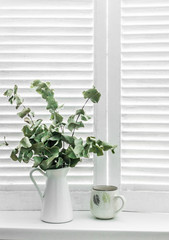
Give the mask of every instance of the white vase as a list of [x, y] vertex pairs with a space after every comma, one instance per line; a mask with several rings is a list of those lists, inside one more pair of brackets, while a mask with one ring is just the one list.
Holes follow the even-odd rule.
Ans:
[[[62, 168], [60, 169], [52, 169], [46, 170], [46, 173], [39, 169], [33, 169], [30, 173], [30, 177], [36, 188], [40, 196], [42, 201], [41, 220], [45, 222], [52, 223], [59, 223], [68, 222], [72, 220], [73, 218], [73, 213], [70, 194], [69, 188], [66, 177], [69, 168]], [[47, 177], [46, 187], [45, 189], [44, 196], [41, 192], [32, 174], [36, 171], [38, 171]]]

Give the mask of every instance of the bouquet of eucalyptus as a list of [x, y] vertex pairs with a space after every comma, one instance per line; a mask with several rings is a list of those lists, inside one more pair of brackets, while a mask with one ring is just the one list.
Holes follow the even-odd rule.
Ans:
[[[35, 116], [29, 107], [24, 106], [24, 101], [18, 94], [18, 88], [16, 84], [13, 89], [8, 89], [4, 94], [8, 99], [11, 104], [15, 104], [16, 109], [22, 109], [16, 114], [24, 120], [25, 124], [22, 129], [23, 137], [20, 141], [18, 146], [11, 153], [11, 160], [28, 163], [29, 161], [33, 161], [33, 167], [37, 168], [38, 167], [45, 171], [49, 169], [57, 169], [67, 167], [74, 167], [83, 158], [89, 158], [90, 153], [98, 154], [97, 156], [103, 155], [103, 152], [110, 150], [114, 155], [114, 149], [117, 147], [111, 145], [92, 136], [88, 137], [84, 140], [75, 136], [75, 131], [84, 126], [84, 122], [88, 121], [91, 117], [85, 114], [85, 107], [88, 101], [92, 101], [94, 103], [98, 103], [101, 95], [95, 87], [83, 92], [83, 94], [85, 101], [84, 105], [76, 111], [74, 115], [70, 115], [67, 121], [64, 121], [63, 116], [58, 112], [63, 106], [60, 107], [54, 96], [54, 90], [50, 88], [50, 82], [43, 82], [39, 80], [36, 80], [31, 84], [31, 88], [35, 88], [37, 93], [45, 100], [47, 104], [46, 108], [50, 113], [51, 124], [48, 126], [44, 124], [42, 119], [35, 120]], [[71, 134], [65, 134], [65, 129], [69, 130]], [[8, 145], [6, 141], [3, 144]]]

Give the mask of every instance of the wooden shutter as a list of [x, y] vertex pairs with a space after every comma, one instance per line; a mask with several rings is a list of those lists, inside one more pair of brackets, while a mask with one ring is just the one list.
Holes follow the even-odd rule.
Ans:
[[169, 191], [169, 1], [167, 0], [122, 0], [121, 18], [122, 24], [121, 34], [122, 46], [121, 60], [122, 66], [121, 76], [122, 80], [121, 99], [121, 146], [122, 150], [121, 154], [122, 162], [122, 188], [126, 190]]

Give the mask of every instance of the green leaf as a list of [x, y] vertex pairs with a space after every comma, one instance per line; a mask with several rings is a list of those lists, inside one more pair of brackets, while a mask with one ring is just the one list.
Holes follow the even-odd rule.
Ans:
[[17, 161], [18, 159], [17, 155], [18, 153], [18, 148], [16, 148], [13, 150], [12, 151], [10, 156], [12, 160]]
[[89, 99], [94, 103], [98, 103], [101, 96], [100, 92], [98, 92], [98, 91], [94, 86], [93, 88], [86, 91], [83, 91], [83, 95], [85, 99]]
[[40, 168], [45, 171], [50, 167], [48, 166], [46, 160], [43, 160], [40, 165]]
[[55, 112], [51, 114], [51, 120], [53, 120], [53, 123], [56, 124], [61, 123], [63, 120], [63, 118], [59, 113]]
[[108, 151], [108, 150], [112, 149], [113, 146], [108, 143], [104, 142], [102, 142], [103, 149], [104, 151]]
[[41, 82], [40, 80], [34, 80], [31, 84], [31, 88], [37, 87]]
[[46, 98], [46, 100], [48, 104], [46, 108], [48, 110], [52, 109], [54, 111], [58, 108], [58, 104], [54, 98], [53, 96], [50, 96]]
[[84, 148], [83, 145], [83, 141], [80, 137], [80, 139], [75, 139], [74, 144], [75, 142], [75, 148], [73, 150], [76, 155], [76, 156], [81, 157], [81, 154]]
[[9, 104], [13, 104], [14, 100], [14, 97], [12, 96], [7, 100], [11, 103]]
[[68, 124], [68, 128], [71, 132], [75, 129], [80, 129], [78, 128], [84, 127], [84, 125], [82, 121], [78, 121], [80, 122], [73, 122]]
[[53, 160], [59, 156], [59, 148], [55, 146], [52, 152], [52, 156], [45, 160], [46, 166], [49, 167], [50, 165], [53, 161]]
[[18, 96], [16, 96], [16, 108], [17, 110], [22, 103], [23, 103], [23, 99], [22, 99]]
[[89, 144], [96, 143], [96, 138], [92, 136], [91, 137], [87, 137], [86, 142], [87, 143]]
[[111, 151], [114, 155], [115, 153], [114, 149], [118, 146], [116, 145], [112, 147]]
[[98, 139], [97, 144], [101, 147], [103, 147], [101, 148], [105, 151], [111, 150], [113, 154], [114, 152], [115, 154], [114, 149], [118, 146], [116, 145], [113, 146], [106, 142], [99, 140]]
[[103, 150], [101, 149], [102, 148], [97, 145], [92, 145], [92, 148], [90, 148], [90, 152], [92, 152], [96, 154], [98, 155], [96, 156], [102, 156], [103, 154]]
[[30, 108], [25, 108], [20, 112], [18, 114], [19, 117], [24, 118], [28, 113], [29, 115], [30, 110], [31, 112]]
[[22, 158], [23, 162], [28, 163], [33, 155], [33, 151], [32, 150], [24, 149], [26, 148], [21, 148], [20, 152], [21, 150], [22, 152]]
[[[43, 142], [41, 140], [43, 137], [45, 133], [43, 132], [42, 132], [38, 134], [33, 138], [34, 141], [39, 142]], [[32, 139], [32, 137], [30, 138]]]
[[49, 149], [50, 153], [50, 154], [55, 155], [58, 157], [59, 153], [59, 148], [60, 147], [54, 146]]
[[51, 136], [51, 133], [50, 132], [46, 132], [42, 138], [41, 139], [42, 144], [43, 143], [47, 141]]
[[36, 156], [33, 157], [34, 163], [33, 167], [38, 167], [41, 163], [43, 161], [44, 157]]
[[28, 137], [23, 137], [20, 142], [20, 145], [25, 148], [30, 148], [32, 145], [30, 142]]
[[79, 109], [77, 110], [76, 111], [76, 115], [83, 114], [84, 116], [85, 113], [83, 109]]
[[38, 119], [38, 121], [37, 119], [32, 127], [33, 130], [36, 130], [42, 122], [42, 119]]
[[83, 153], [83, 157], [88, 158], [89, 158], [89, 156], [90, 144], [87, 144], [87, 142], [84, 146]]
[[75, 153], [74, 152], [73, 148], [72, 148], [70, 145], [66, 151], [66, 154], [69, 158], [74, 159], [78, 158], [77, 157]]
[[4, 96], [11, 97], [13, 93], [13, 89], [9, 89], [4, 92]]
[[74, 137], [63, 134], [61, 138], [63, 141], [73, 146], [74, 144]]
[[25, 117], [24, 120], [26, 123], [31, 124], [32, 122], [30, 118], [29, 117]]
[[33, 150], [35, 154], [40, 154], [44, 151], [45, 145], [41, 142], [37, 143], [32, 144], [32, 150]]
[[87, 115], [81, 115], [81, 120], [85, 121], [89, 121], [87, 120], [91, 119], [91, 117]]
[[50, 136], [49, 140], [54, 141], [59, 141], [61, 138], [61, 133], [57, 132], [53, 132], [51, 138]]
[[27, 125], [26, 125], [22, 128], [22, 132], [25, 134], [23, 135], [29, 138], [32, 136], [32, 132], [29, 126]]
[[75, 115], [71, 115], [70, 117], [69, 115], [68, 122], [67, 120], [68, 124], [73, 123], [75, 122], [74, 117], [75, 119]]
[[16, 85], [14, 85], [14, 95], [16, 95], [18, 90], [18, 86]]

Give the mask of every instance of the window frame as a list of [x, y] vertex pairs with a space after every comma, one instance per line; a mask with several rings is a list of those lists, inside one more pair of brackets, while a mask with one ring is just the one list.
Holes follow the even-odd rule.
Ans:
[[[121, 66], [121, 60], [120, 53], [121, 48], [120, 37], [121, 31], [120, 22], [121, 16], [120, 12], [121, 2], [120, 0], [94, 0], [94, 62], [94, 72], [95, 86], [101, 91], [102, 95], [100, 102], [95, 105], [95, 116], [94, 125], [96, 138], [100, 138], [113, 144], [117, 144], [118, 146], [114, 155], [107, 153], [102, 157], [94, 157], [94, 185], [99, 184], [117, 185], [120, 189], [121, 170], [120, 157], [120, 132], [121, 112], [120, 108]], [[169, 212], [169, 192], [165, 192], [129, 191], [120, 191], [120, 193], [124, 195], [126, 199], [126, 205], [125, 210], [130, 211], [144, 211]], [[0, 191], [0, 210], [39, 210], [40, 204], [40, 200], [37, 191], [8, 191], [10, 192]], [[72, 193], [74, 210], [89, 210], [89, 205], [90, 191], [82, 192], [84, 191], [77, 191]], [[12, 198], [11, 202], [6, 201], [7, 198]], [[29, 203], [33, 198], [33, 202]], [[24, 204], [20, 204], [21, 201]]]

